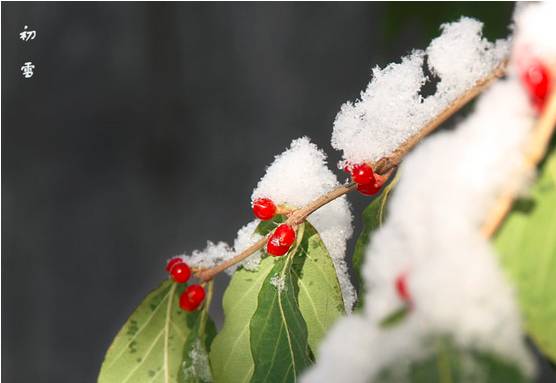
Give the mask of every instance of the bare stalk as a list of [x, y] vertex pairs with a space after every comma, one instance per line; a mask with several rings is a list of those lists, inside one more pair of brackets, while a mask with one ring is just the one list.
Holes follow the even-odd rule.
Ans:
[[[528, 172], [534, 170], [546, 154], [550, 140], [556, 128], [556, 92], [553, 91], [533, 131], [529, 142], [526, 149], [525, 159], [522, 171]], [[482, 227], [481, 231], [484, 237], [489, 238], [493, 236], [511, 209], [516, 196], [516, 191], [513, 187], [507, 189], [498, 199], [495, 205], [487, 217]]]
[[[401, 162], [404, 156], [410, 151], [425, 137], [437, 128], [450, 117], [458, 111], [470, 101], [483, 91], [495, 80], [504, 74], [507, 63], [505, 61], [484, 78], [478, 81], [474, 86], [459, 97], [424, 126], [417, 133], [402, 144], [390, 155], [381, 159], [375, 163], [371, 165], [377, 174], [385, 176], [389, 176], [392, 172]], [[290, 212], [286, 223], [293, 226], [300, 224], [311, 214], [319, 208], [349, 192], [356, 188], [356, 184], [352, 183], [340, 186], [311, 202], [306, 206]], [[234, 257], [225, 261], [218, 265], [212, 268], [199, 271], [196, 276], [205, 281], [208, 281], [214, 278], [217, 274], [234, 265], [242, 261], [262, 248], [267, 243], [267, 237], [264, 237]]]

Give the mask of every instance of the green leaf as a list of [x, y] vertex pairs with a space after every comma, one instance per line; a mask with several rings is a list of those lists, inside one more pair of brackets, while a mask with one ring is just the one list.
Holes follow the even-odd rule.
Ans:
[[352, 261], [356, 277], [359, 285], [358, 298], [356, 305], [356, 309], [363, 307], [364, 291], [363, 278], [362, 280], [361, 269], [364, 259], [365, 252], [370, 243], [373, 232], [380, 227], [386, 219], [387, 211], [387, 201], [392, 190], [398, 182], [398, 174], [392, 181], [386, 185], [380, 195], [374, 197], [370, 204], [365, 209], [362, 216], [363, 220], [363, 227], [356, 244]]
[[384, 319], [380, 321], [380, 326], [384, 328], [392, 327], [396, 325], [401, 323], [407, 316], [410, 312], [411, 308], [409, 305], [404, 305], [385, 317]]
[[209, 360], [208, 352], [210, 351], [211, 344], [217, 332], [214, 323], [208, 314], [208, 309], [212, 295], [213, 282], [209, 282], [209, 291], [206, 302], [201, 310], [188, 314], [188, 320], [191, 330], [184, 345], [183, 352], [183, 360], [179, 369], [178, 380], [181, 383], [209, 383], [213, 381]]
[[252, 317], [257, 307], [257, 300], [260, 289], [267, 276], [272, 269], [275, 261], [274, 257], [268, 257], [262, 260], [257, 271], [250, 271], [240, 268], [234, 273], [223, 297], [223, 308], [225, 317], [224, 326], [212, 342], [210, 354], [210, 360], [213, 372], [214, 382], [230, 383], [249, 382], [254, 369], [254, 365], [250, 349], [250, 336], [249, 325]]
[[301, 270], [294, 266], [291, 270], [297, 280], [299, 288], [298, 300], [300, 309], [308, 329], [308, 343], [313, 353], [317, 356], [320, 343], [323, 339], [331, 326], [341, 317], [345, 314], [345, 307], [335, 267], [323, 241], [314, 227], [306, 221], [304, 229], [303, 239], [297, 250], [297, 256], [305, 258]]
[[[263, 259], [257, 271], [238, 270], [234, 274], [224, 296], [224, 307], [225, 319], [224, 326], [213, 342], [210, 356], [215, 382], [250, 382], [254, 369], [254, 363], [251, 351], [249, 322], [257, 309], [259, 293], [265, 283], [267, 284], [274, 275], [273, 269], [275, 264], [284, 258], [268, 257]], [[300, 311], [307, 327], [307, 340], [311, 350], [318, 350], [318, 345], [332, 324], [344, 314], [344, 306], [340, 288], [333, 263], [324, 244], [315, 229], [308, 223], [303, 226], [302, 241], [295, 248], [295, 267], [290, 267], [290, 277], [297, 281], [297, 299]]]
[[116, 336], [106, 354], [98, 379], [99, 383], [177, 382], [178, 371], [182, 358], [184, 344], [191, 330], [191, 324], [187, 314], [179, 308], [178, 299], [185, 286], [177, 284], [168, 279], [159, 287], [150, 293], [131, 315], [121, 330]]
[[502, 227], [497, 234], [495, 241], [502, 265], [517, 288], [518, 298], [525, 321], [525, 326], [529, 334], [541, 350], [554, 361], [556, 361], [556, 203], [556, 150], [552, 150], [549, 156], [541, 167], [539, 177], [532, 189], [531, 198], [518, 201]]
[[390, 368], [384, 370], [375, 381], [383, 383], [396, 383], [401, 381], [411, 383], [465, 383], [469, 382], [498, 383], [524, 383], [528, 381], [516, 366], [493, 355], [481, 352], [457, 349], [447, 338], [438, 338], [433, 345], [434, 353], [429, 357], [420, 361], [411, 363], [407, 366], [399, 366], [401, 362]]
[[[258, 306], [250, 322], [251, 344], [251, 351], [254, 361], [255, 367], [251, 382], [288, 382], [295, 381], [299, 373], [312, 363], [308, 342], [307, 326], [299, 308], [297, 297], [299, 291], [297, 274], [291, 271], [296, 268], [300, 274], [306, 258], [296, 249], [300, 246], [298, 241], [297, 248], [277, 260], [272, 270], [267, 276], [263, 284], [258, 297]], [[298, 231], [298, 235], [303, 232], [303, 224]]]

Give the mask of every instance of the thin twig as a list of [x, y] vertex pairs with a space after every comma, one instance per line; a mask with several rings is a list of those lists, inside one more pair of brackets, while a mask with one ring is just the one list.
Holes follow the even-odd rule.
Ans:
[[[532, 135], [526, 149], [522, 172], [529, 172], [535, 169], [546, 154], [550, 141], [556, 127], [556, 92], [552, 92], [541, 116], [532, 132]], [[510, 186], [498, 199], [494, 207], [489, 213], [481, 229], [482, 234], [485, 238], [489, 238], [493, 236], [510, 211], [516, 196], [516, 189]]]
[[[291, 226], [295, 226], [303, 222], [308, 216], [319, 208], [354, 189], [357, 185], [352, 183], [340, 186], [313, 201], [301, 209], [296, 210], [291, 213], [285, 223]], [[212, 268], [204, 270], [197, 274], [198, 277], [206, 281], [211, 280], [214, 276], [228, 268], [240, 262], [262, 248], [267, 243], [267, 237], [264, 237], [237, 255], [223, 262]]]
[[197, 277], [205, 281], [209, 281], [214, 278], [217, 274], [238, 263], [253, 254], [264, 246], [267, 242], [267, 238], [263, 237], [258, 241], [253, 244], [237, 255], [209, 269], [206, 269], [198, 273], [197, 272]]
[[321, 207], [349, 192], [355, 189], [357, 185], [352, 182], [351, 183], [344, 185], [338, 187], [318, 198], [308, 204], [304, 207], [293, 212], [287, 219], [286, 224], [291, 225], [291, 226], [301, 224], [308, 216]]
[[[425, 137], [432, 132], [450, 117], [458, 111], [470, 101], [484, 90], [495, 80], [504, 75], [507, 62], [505, 60], [494, 70], [484, 78], [478, 81], [474, 86], [459, 97], [454, 101], [445, 109], [430, 121], [418, 132], [402, 144], [387, 157], [385, 157], [371, 165], [377, 174], [385, 176], [389, 176], [392, 172], [400, 163], [404, 156], [411, 150]], [[356, 184], [351, 183], [349, 184], [340, 186], [335, 189], [316, 199], [304, 207], [293, 211], [289, 215], [286, 223], [293, 226], [302, 223], [308, 216], [321, 207], [349, 192], [356, 188]], [[225, 261], [218, 265], [212, 268], [200, 271], [196, 274], [198, 278], [208, 281], [214, 278], [217, 274], [234, 265], [242, 261], [262, 248], [267, 243], [267, 237], [264, 237], [234, 257]]]

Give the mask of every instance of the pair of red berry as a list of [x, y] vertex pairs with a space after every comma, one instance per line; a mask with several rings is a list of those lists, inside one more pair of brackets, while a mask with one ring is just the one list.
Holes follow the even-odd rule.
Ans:
[[[182, 309], [190, 312], [196, 310], [204, 300], [205, 296], [205, 290], [200, 284], [190, 284], [181, 295], [179, 300], [179, 304]], [[173, 280], [177, 283], [185, 283], [191, 278], [191, 268], [179, 257], [174, 257], [167, 262], [166, 270], [170, 275]]]
[[527, 65], [523, 65], [520, 76], [521, 80], [529, 95], [529, 97], [533, 106], [538, 113], [542, 112], [552, 88], [551, 74], [547, 67], [540, 61], [536, 59], [530, 59]]
[[352, 179], [357, 185], [357, 190], [361, 193], [365, 195], [374, 195], [378, 193], [382, 187], [385, 179], [381, 176], [374, 173], [372, 168], [368, 164], [362, 163], [363, 164], [349, 165], [345, 166], [343, 170], [350, 174], [351, 174]]
[[[281, 256], [286, 254], [295, 240], [295, 230], [290, 225], [284, 224], [280, 224], [275, 230], [267, 241], [267, 253], [274, 256]], [[254, 215], [258, 218], [264, 221], [272, 219], [275, 215], [277, 210], [276, 206], [272, 200], [268, 198], [261, 198], [254, 201], [252, 207]]]

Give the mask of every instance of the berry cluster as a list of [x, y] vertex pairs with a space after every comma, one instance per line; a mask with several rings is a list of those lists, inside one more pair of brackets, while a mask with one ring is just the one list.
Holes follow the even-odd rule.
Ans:
[[[276, 228], [268, 240], [266, 247], [266, 252], [272, 256], [279, 257], [287, 253], [291, 246], [295, 241], [295, 230], [290, 225], [282, 224]], [[262, 221], [267, 221], [273, 218], [276, 213], [276, 206], [272, 200], [268, 198], [259, 198], [253, 202], [253, 214]]]
[[[196, 310], [204, 300], [205, 296], [205, 290], [200, 284], [190, 284], [181, 295], [179, 301], [180, 307], [184, 310], [190, 312]], [[174, 257], [167, 262], [166, 270], [170, 275], [173, 280], [177, 283], [185, 283], [191, 278], [191, 268], [179, 257]]]
[[371, 196], [377, 194], [380, 190], [384, 184], [385, 178], [379, 175], [374, 173], [372, 168], [368, 164], [362, 163], [363, 164], [350, 165], [344, 166], [344, 171], [350, 174], [352, 179], [357, 185], [357, 190], [362, 194]]
[[521, 64], [520, 76], [522, 83], [527, 91], [532, 104], [535, 109], [538, 113], [542, 112], [551, 91], [552, 83], [551, 74], [547, 67], [540, 61], [536, 59], [529, 59], [526, 65]]

